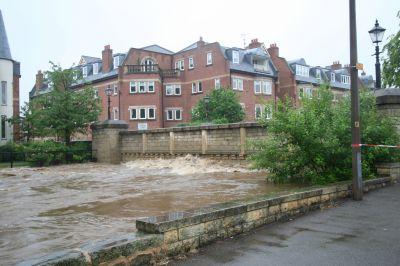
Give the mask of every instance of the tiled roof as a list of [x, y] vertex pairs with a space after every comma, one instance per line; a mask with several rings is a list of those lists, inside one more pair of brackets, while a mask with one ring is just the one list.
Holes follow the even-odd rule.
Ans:
[[160, 53], [167, 54], [171, 55], [175, 53], [171, 51], [158, 45], [149, 45], [151, 46], [147, 46], [140, 49], [144, 50], [154, 52]]
[[0, 12], [0, 58], [12, 60], [12, 58], [9, 46], [6, 32], [5, 27], [2, 16], [1, 9]]

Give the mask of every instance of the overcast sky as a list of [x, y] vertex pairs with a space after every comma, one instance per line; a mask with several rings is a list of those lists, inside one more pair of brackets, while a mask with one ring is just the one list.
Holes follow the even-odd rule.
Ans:
[[[309, 65], [326, 66], [337, 60], [344, 64], [349, 63], [349, 37], [348, 0], [259, 0], [233, 1], [203, 0], [199, 1], [181, 0], [147, 0], [143, 1], [103, 0], [90, 1], [74, 0], [0, 0], [0, 7], [2, 11], [13, 58], [21, 62], [21, 89], [20, 93], [21, 103], [28, 100], [28, 94], [35, 81], [35, 75], [38, 70], [48, 70], [50, 60], [66, 67], [78, 62], [81, 55], [101, 57], [101, 51], [106, 44], [110, 44], [114, 52], [127, 52], [130, 47], [141, 47], [152, 44], [157, 44], [173, 51], [177, 51], [198, 40], [201, 35], [206, 42], [216, 41], [225, 46], [243, 47], [243, 35], [247, 44], [253, 37], [266, 44], [277, 43], [280, 49], [280, 55], [289, 60], [303, 57]], [[374, 58], [370, 55], [375, 51], [367, 32], [373, 27], [376, 17], [386, 30], [385, 39], [399, 30], [399, 19], [395, 16], [400, 9], [400, 0], [357, 0], [358, 61], [364, 64], [366, 72], [374, 75]]]

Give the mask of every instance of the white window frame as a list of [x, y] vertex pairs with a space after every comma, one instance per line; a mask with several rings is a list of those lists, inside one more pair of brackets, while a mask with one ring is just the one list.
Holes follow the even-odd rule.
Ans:
[[[156, 119], [156, 108], [152, 107], [148, 107], [150, 108], [147, 108], [147, 114], [146, 112], [147, 118], [148, 120], [152, 120]], [[151, 118], [150, 115], [150, 110], [153, 110], [153, 115]]]
[[232, 89], [235, 90], [239, 91], [243, 91], [243, 79], [239, 78], [232, 78]]
[[[138, 109], [134, 108], [131, 108], [129, 109], [130, 113], [130, 120], [138, 120]], [[134, 114], [135, 114], [135, 117], [131, 116]]]
[[212, 52], [207, 52], [206, 59], [206, 65], [212, 65], [213, 61], [213, 57]]
[[336, 78], [335, 73], [332, 72], [331, 75], [331, 82], [336, 82]]
[[118, 86], [119, 85], [115, 84], [113, 86], [113, 95], [118, 95]]
[[296, 75], [307, 77], [309, 77], [309, 67], [301, 65], [296, 65]]
[[320, 69], [316, 69], [316, 79], [320, 79], [319, 80], [321, 79], [321, 70]]
[[174, 86], [170, 84], [166, 85], [165, 86], [165, 94], [168, 96], [174, 95]]
[[302, 99], [304, 97], [305, 93], [304, 92], [304, 88], [299, 88], [299, 98]]
[[308, 98], [311, 99], [313, 98], [313, 89], [308, 87], [306, 88], [305, 89], [305, 93]]
[[184, 70], [184, 59], [181, 59], [175, 62], [175, 68], [182, 71]]
[[[183, 114], [182, 109], [176, 109], [174, 113], [175, 113], [175, 120], [179, 120], [178, 121], [182, 120], [182, 112]], [[180, 114], [178, 119], [177, 117], [177, 113], [179, 110], [179, 114]]]
[[[255, 111], [254, 116], [255, 114], [255, 119], [259, 119], [262, 118], [263, 114], [263, 105], [259, 104], [255, 104], [255, 109], [254, 109]], [[259, 109], [259, 117], [257, 114], [257, 109]]]
[[[155, 91], [155, 82], [153, 81], [148, 81], [147, 83], [146, 81], [147, 92], [152, 93], [156, 92]], [[152, 88], [151, 90], [149, 89]]]
[[85, 67], [82, 67], [82, 77], [87, 77], [88, 75], [88, 70], [87, 66], [83, 66]]
[[260, 80], [256, 80], [255, 82], [254, 80], [254, 93], [257, 94], [261, 94], [262, 91], [261, 82]]
[[[147, 88], [146, 83], [145, 81], [139, 81], [138, 84], [139, 84], [138, 87], [138, 93], [145, 93], [147, 92]], [[143, 87], [143, 90], [140, 88]]]
[[167, 121], [173, 121], [174, 119], [174, 110], [172, 109], [167, 109], [166, 111], [166, 115]]
[[264, 95], [272, 95], [272, 83], [269, 81], [262, 81], [261, 90]]
[[235, 64], [239, 64], [239, 52], [240, 51], [234, 50], [232, 52], [232, 62]]
[[[182, 108], [166, 108], [165, 113], [166, 111], [166, 120], [169, 121], [178, 121], [182, 120]], [[178, 119], [177, 116], [177, 115], [178, 111], [180, 115]]]
[[350, 76], [346, 75], [341, 75], [341, 82], [345, 84], [350, 84]]
[[240, 103], [240, 104], [242, 108], [244, 112], [246, 107], [245, 104], [246, 103]]
[[113, 113], [112, 111], [113, 115], [113, 120], [118, 120], [119, 118], [119, 114], [118, 116], [119, 112], [118, 107], [113, 107]]
[[98, 74], [99, 70], [98, 72], [99, 68], [99, 64], [98, 63], [94, 63], [93, 66], [93, 75], [94, 75]]
[[7, 139], [7, 117], [5, 115], [1, 115], [1, 122], [0, 127], [1, 135], [1, 139]]
[[[154, 106], [131, 106], [129, 107], [130, 115], [130, 120], [155, 120], [156, 118], [156, 107]], [[154, 111], [153, 112], [153, 116], [150, 116], [150, 110]], [[135, 117], [131, 116], [135, 113]], [[142, 115], [143, 113], [143, 117]]]
[[220, 79], [218, 78], [214, 80], [214, 84], [215, 84], [214, 88], [216, 89], [220, 89], [221, 88]]
[[192, 94], [196, 94], [197, 92], [197, 87], [195, 82], [193, 82], [192, 85]]
[[197, 81], [197, 93], [202, 93], [203, 92], [203, 88], [202, 83], [200, 80], [198, 83]]
[[[181, 85], [180, 84], [176, 84], [175, 86], [174, 84], [174, 92], [173, 90], [174, 94], [175, 95], [180, 96], [182, 93]], [[177, 94], [177, 89], [179, 89], [179, 91]]]
[[[138, 92], [138, 82], [134, 81], [130, 81], [130, 94], [134, 94]], [[133, 88], [135, 89], [132, 89]]]
[[190, 58], [189, 56], [188, 63], [188, 68], [190, 69], [194, 69], [194, 60], [192, 55]]
[[[142, 120], [146, 120], [147, 118], [147, 114], [148, 112], [146, 107], [140, 107], [136, 109], [139, 111], [139, 119]], [[142, 113], [142, 110], [144, 110], [144, 113]], [[142, 115], [142, 114], [144, 114], [143, 118]]]
[[7, 104], [7, 81], [1, 81], [1, 104], [4, 106], [8, 105]]
[[119, 56], [114, 56], [113, 61], [114, 70], [115, 69], [117, 69], [118, 68], [120, 64], [120, 60]]
[[94, 89], [94, 97], [95, 99], [99, 98], [99, 90], [98, 89]]

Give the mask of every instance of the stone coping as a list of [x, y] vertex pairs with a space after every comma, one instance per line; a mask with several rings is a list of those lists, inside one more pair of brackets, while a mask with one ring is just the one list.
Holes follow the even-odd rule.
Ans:
[[93, 130], [97, 130], [109, 128], [112, 129], [128, 129], [129, 126], [125, 121], [121, 120], [106, 120], [100, 123], [93, 124], [89, 127]]
[[163, 128], [144, 130], [134, 130], [124, 131], [120, 132], [121, 135], [138, 134], [147, 133], [174, 132], [191, 131], [204, 130], [223, 129], [244, 128], [258, 127], [262, 127], [261, 125], [255, 122], [245, 122], [243, 123], [232, 123], [228, 124], [212, 125], [189, 126], [179, 127]]

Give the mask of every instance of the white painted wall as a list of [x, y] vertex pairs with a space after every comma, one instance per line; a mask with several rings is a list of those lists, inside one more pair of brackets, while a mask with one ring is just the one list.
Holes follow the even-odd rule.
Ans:
[[[7, 118], [11, 118], [13, 115], [13, 62], [9, 60], [0, 59], [0, 96], [1, 98], [1, 81], [6, 81], [7, 83], [7, 104], [2, 106], [2, 102], [0, 98], [0, 113], [1, 116], [5, 115]], [[6, 139], [0, 139], [0, 144], [2, 144], [10, 140], [12, 140], [12, 128], [11, 124], [7, 123], [6, 126]], [[0, 130], [1, 132], [1, 128], [0, 126]], [[1, 138], [1, 133], [0, 136]]]

